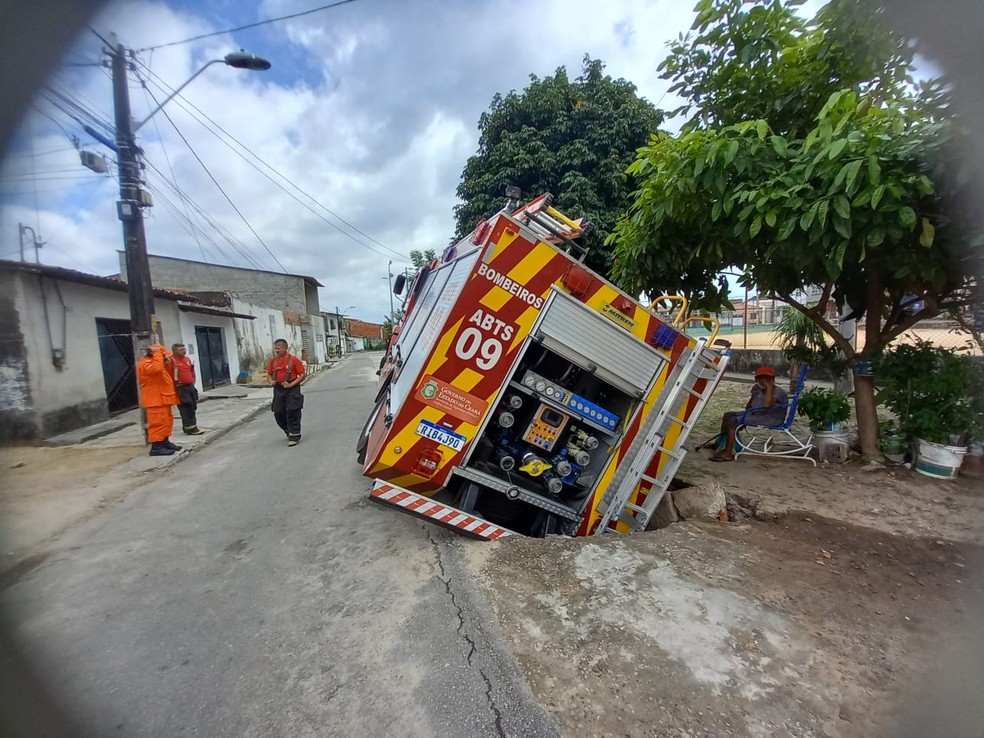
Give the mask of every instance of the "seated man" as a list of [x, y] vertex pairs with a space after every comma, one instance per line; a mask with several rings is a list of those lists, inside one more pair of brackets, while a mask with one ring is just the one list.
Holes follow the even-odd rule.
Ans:
[[[775, 384], [775, 370], [769, 367], [759, 367], [755, 373], [755, 383], [745, 410], [760, 408], [748, 413], [744, 423], [758, 425], [780, 425], [786, 420], [787, 408], [776, 407], [788, 403], [788, 394]], [[734, 411], [724, 413], [721, 426], [721, 434], [725, 439], [724, 448], [718, 451], [711, 457], [711, 461], [721, 462], [734, 460], [737, 429], [746, 411]]]

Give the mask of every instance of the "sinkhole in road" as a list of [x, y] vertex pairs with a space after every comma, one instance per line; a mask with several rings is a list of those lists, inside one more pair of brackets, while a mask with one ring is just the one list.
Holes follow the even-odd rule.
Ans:
[[[581, 525], [581, 520], [565, 520], [521, 499], [510, 499], [503, 493], [489, 489], [481, 491], [472, 506], [464, 505], [460, 488], [456, 491], [445, 489], [435, 495], [434, 499], [459, 509], [464, 509], [490, 522], [527, 537], [575, 536]], [[673, 493], [693, 487], [692, 483], [678, 478], [674, 478], [653, 513], [644, 531], [654, 531], [668, 526], [683, 519], [674, 506]]]

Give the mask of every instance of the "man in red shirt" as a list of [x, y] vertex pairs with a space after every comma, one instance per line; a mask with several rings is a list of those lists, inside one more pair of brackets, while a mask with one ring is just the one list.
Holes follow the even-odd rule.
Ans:
[[194, 363], [187, 355], [187, 350], [185, 344], [177, 343], [172, 346], [172, 363], [174, 380], [182, 423], [184, 433], [190, 435], [199, 435], [205, 432], [197, 426], [196, 412], [197, 414], [198, 394], [196, 386], [196, 375]]
[[274, 342], [275, 356], [269, 361], [267, 369], [268, 381], [275, 391], [271, 408], [278, 425], [288, 438], [288, 446], [296, 446], [301, 437], [301, 417], [304, 399], [299, 386], [305, 375], [304, 365], [298, 358], [290, 355], [287, 340], [278, 339]]

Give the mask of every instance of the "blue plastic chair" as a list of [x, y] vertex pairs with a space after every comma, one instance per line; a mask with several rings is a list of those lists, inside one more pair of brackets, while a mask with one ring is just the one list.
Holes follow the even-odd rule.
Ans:
[[[808, 365], [804, 364], [801, 369], [793, 396], [784, 405], [775, 405], [771, 409], [787, 409], [784, 421], [777, 425], [762, 425], [747, 421], [748, 414], [767, 409], [763, 407], [748, 408], [742, 416], [737, 429], [736, 459], [744, 454], [773, 457], [808, 459], [815, 467], [817, 461], [810, 456], [810, 451], [815, 447], [812, 443], [813, 433], [808, 431], [805, 436], [797, 436], [792, 430], [798, 403], [804, 389]], [[748, 433], [747, 437], [742, 437], [743, 430]]]

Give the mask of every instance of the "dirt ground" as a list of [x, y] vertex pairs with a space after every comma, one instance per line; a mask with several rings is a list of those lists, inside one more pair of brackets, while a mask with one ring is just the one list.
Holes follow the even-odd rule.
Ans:
[[0, 569], [16, 561], [26, 549], [64, 529], [67, 522], [77, 522], [98, 510], [130, 484], [121, 476], [118, 480], [107, 472], [146, 452], [144, 445], [99, 449], [66, 446], [62, 447], [9, 447], [0, 449]]
[[924, 695], [928, 672], [949, 643], [944, 636], [960, 632], [982, 590], [968, 579], [972, 559], [981, 555], [980, 547], [943, 541], [906, 539], [813, 518], [790, 516], [778, 522], [682, 523], [649, 533], [593, 539], [518, 540], [467, 548], [470, 563], [486, 591], [534, 691], [568, 736], [844, 736], [900, 735], [898, 717], [914, 694]]
[[[585, 539], [509, 540], [487, 546], [464, 546], [469, 565], [489, 597], [535, 692], [568, 736], [768, 736], [979, 735], [984, 714], [977, 688], [984, 660], [971, 661], [972, 678], [957, 678], [945, 696], [947, 718], [969, 722], [944, 728], [934, 713], [923, 728], [912, 709], [931, 706], [930, 690], [955, 674], [952, 657], [969, 653], [984, 609], [984, 587], [977, 577], [984, 554], [984, 485], [974, 480], [936, 481], [900, 467], [868, 466], [857, 461], [813, 467], [804, 461], [742, 458], [736, 463], [710, 463], [708, 451], [691, 451], [677, 478], [692, 484], [721, 483], [737, 516], [732, 522], [687, 521], [653, 532]], [[713, 433], [723, 411], [744, 405], [750, 386], [728, 382], [717, 392], [687, 447], [692, 448]]]
[[[862, 464], [856, 455], [848, 464], [821, 464], [816, 467], [804, 460], [742, 456], [734, 463], [711, 463], [709, 450], [690, 450], [676, 477], [689, 484], [720, 483], [726, 494], [749, 502], [762, 519], [794, 511], [810, 513], [891, 534], [922, 537], [936, 537], [951, 541], [984, 544], [984, 481], [960, 476], [953, 480], [938, 480], [924, 476], [902, 466]], [[692, 449], [718, 432], [722, 413], [745, 405], [751, 385], [726, 381], [720, 385], [706, 407], [686, 446]], [[806, 418], [799, 418], [794, 432], [807, 432]]]

